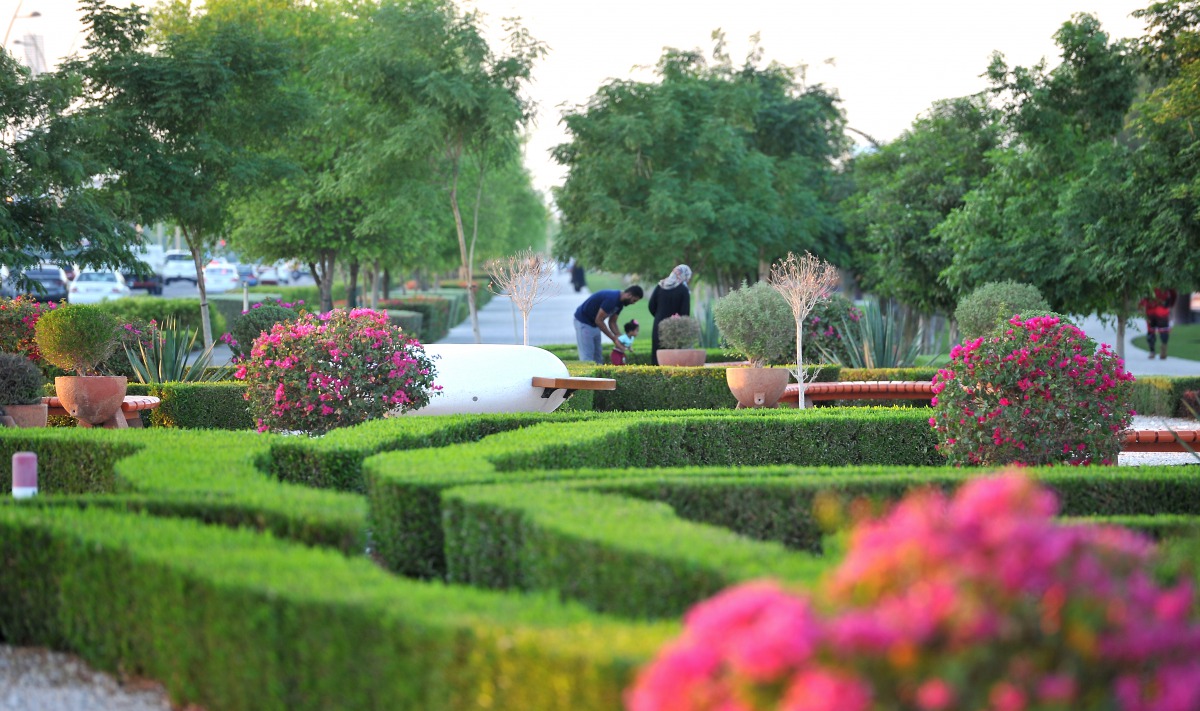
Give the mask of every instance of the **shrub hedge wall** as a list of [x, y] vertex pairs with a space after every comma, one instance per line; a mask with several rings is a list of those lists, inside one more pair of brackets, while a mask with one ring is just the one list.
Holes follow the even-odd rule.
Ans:
[[[617, 709], [634, 668], [677, 632], [676, 624], [618, 619], [669, 616], [726, 582], [768, 573], [804, 584], [823, 570], [822, 535], [811, 512], [814, 500], [893, 499], [918, 484], [952, 488], [977, 472], [923, 466], [928, 428], [919, 412], [833, 408], [807, 411], [676, 412], [390, 419], [316, 439], [199, 430], [0, 430], [0, 459], [27, 449], [40, 454], [44, 496], [25, 502], [0, 501], [0, 639], [12, 644], [42, 644], [78, 652], [95, 665], [158, 678], [178, 702], [233, 709], [265, 708]], [[1200, 521], [1200, 480], [1184, 468], [1032, 470], [1058, 492], [1069, 516], [1106, 516], [1167, 537], [1178, 558], [1196, 547], [1174, 543]], [[507, 591], [395, 578], [361, 556], [368, 539], [372, 556], [397, 558], [395, 566]], [[297, 486], [291, 480], [351, 489], [362, 486], [342, 470], [358, 460], [369, 496]], [[308, 470], [279, 480], [291, 463]]]
[[[168, 298], [148, 296], [140, 297], [101, 302], [97, 307], [113, 315], [123, 322], [138, 321], [145, 323], [154, 320], [161, 324], [167, 317], [174, 317], [179, 326], [197, 330], [201, 328], [200, 312], [198, 300], [183, 298]], [[229, 329], [226, 319], [218, 309], [210, 308], [210, 324], [215, 338]]]

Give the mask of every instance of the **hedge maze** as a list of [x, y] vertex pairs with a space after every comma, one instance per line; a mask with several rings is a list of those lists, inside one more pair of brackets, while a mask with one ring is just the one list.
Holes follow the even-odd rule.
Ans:
[[[916, 485], [953, 488], [977, 472], [942, 468], [922, 409], [823, 408], [797, 412], [688, 411], [423, 418], [377, 421], [315, 439], [238, 432], [164, 429], [118, 430], [0, 430], [0, 457], [28, 449], [39, 453], [42, 497], [0, 504], [0, 642], [72, 650], [103, 669], [133, 671], [163, 681], [177, 702], [195, 702], [213, 709], [616, 709], [637, 668], [678, 631], [678, 617], [686, 608], [734, 582], [771, 575], [805, 587], [826, 571], [838, 548], [814, 520], [815, 500], [894, 499]], [[1200, 480], [1186, 468], [1052, 468], [1032, 472], [1059, 492], [1066, 516], [1117, 521], [1171, 540], [1188, 540], [1200, 519]]]

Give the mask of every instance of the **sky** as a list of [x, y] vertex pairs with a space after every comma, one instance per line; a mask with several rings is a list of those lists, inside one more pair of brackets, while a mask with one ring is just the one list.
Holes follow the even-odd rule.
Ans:
[[[837, 90], [850, 126], [883, 142], [894, 139], [936, 100], [975, 93], [987, 87], [982, 75], [993, 51], [1001, 51], [1010, 65], [1032, 65], [1045, 56], [1052, 67], [1059, 62], [1052, 34], [1077, 11], [1093, 13], [1113, 37], [1140, 37], [1145, 26], [1129, 14], [1148, 5], [1151, 0], [1009, 0], [1005, 3], [976, 0], [612, 0], [470, 0], [462, 5], [483, 12], [489, 36], [502, 49], [502, 18], [518, 16], [533, 36], [549, 45], [549, 53], [536, 67], [528, 92], [539, 108], [526, 145], [526, 162], [537, 188], [545, 192], [564, 181], [565, 171], [552, 160], [548, 151], [569, 138], [559, 123], [564, 109], [583, 104], [610, 78], [653, 80], [652, 68], [666, 47], [711, 51], [713, 30], [723, 29], [734, 62], [746, 56], [751, 35], [758, 33], [765, 58], [791, 66], [807, 65], [806, 82]], [[7, 48], [22, 58], [23, 46], [13, 44], [27, 33], [42, 34], [48, 63], [79, 48], [83, 41], [75, 0], [0, 0], [0, 21], [12, 25]], [[41, 17], [23, 17], [36, 10]]]

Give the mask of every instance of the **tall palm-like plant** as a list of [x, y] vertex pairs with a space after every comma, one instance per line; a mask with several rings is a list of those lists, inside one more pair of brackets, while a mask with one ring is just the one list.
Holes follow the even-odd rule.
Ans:
[[[913, 337], [907, 339], [907, 319], [903, 311], [894, 305], [882, 309], [877, 301], [869, 300], [860, 307], [861, 315], [857, 322], [841, 321], [838, 330], [845, 345], [848, 357], [844, 365], [854, 368], [900, 368], [914, 366], [920, 352], [921, 334], [919, 330]], [[818, 346], [824, 359], [834, 362], [840, 360], [836, 354], [823, 347]]]
[[229, 372], [229, 367], [210, 369], [213, 346], [209, 346], [189, 365], [190, 354], [200, 334], [200, 330], [193, 330], [179, 327], [174, 317], [168, 317], [162, 324], [152, 327], [148, 346], [143, 342], [139, 342], [136, 351], [129, 346], [125, 346], [126, 355], [137, 379], [142, 383], [187, 382], [211, 382], [223, 379]]

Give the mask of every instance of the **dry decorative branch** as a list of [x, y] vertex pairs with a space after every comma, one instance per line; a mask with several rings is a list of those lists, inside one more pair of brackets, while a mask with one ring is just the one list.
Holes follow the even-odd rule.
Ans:
[[799, 407], [804, 408], [804, 374], [802, 364], [802, 341], [804, 321], [817, 304], [830, 298], [839, 281], [839, 275], [835, 266], [807, 252], [801, 258], [789, 252], [787, 258], [773, 265], [767, 282], [781, 294], [790, 306], [795, 320], [796, 336], [796, 369], [793, 373], [799, 384]]
[[522, 315], [524, 330], [524, 345], [528, 345], [528, 323], [529, 315], [534, 305], [557, 293], [559, 286], [552, 279], [554, 268], [554, 262], [545, 256], [527, 249], [507, 258], [490, 260], [484, 266], [486, 272], [490, 275], [492, 283], [489, 287], [494, 293], [508, 295], [512, 302]]

